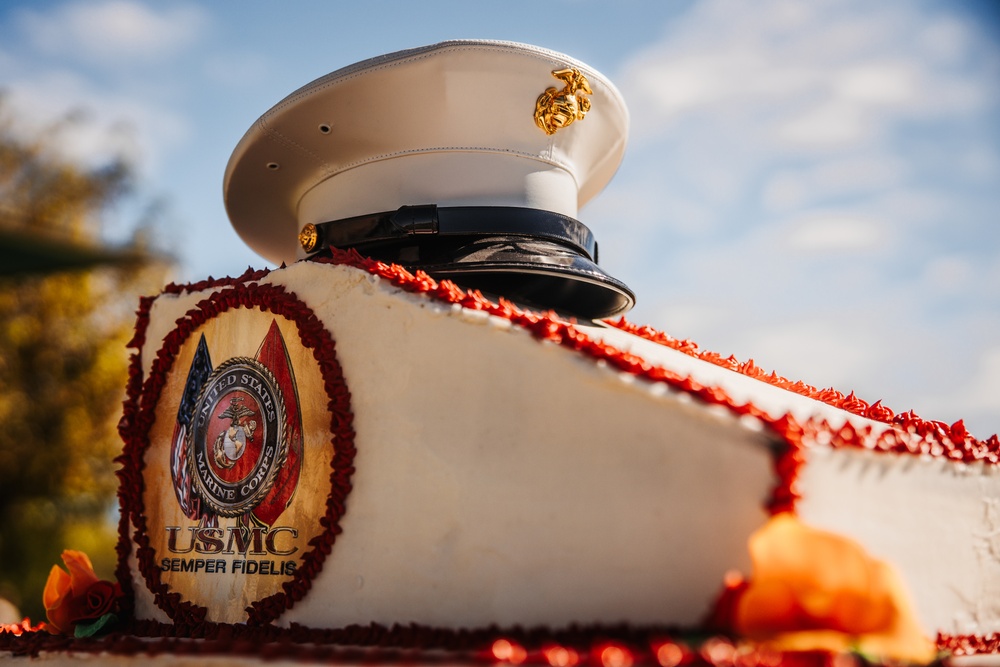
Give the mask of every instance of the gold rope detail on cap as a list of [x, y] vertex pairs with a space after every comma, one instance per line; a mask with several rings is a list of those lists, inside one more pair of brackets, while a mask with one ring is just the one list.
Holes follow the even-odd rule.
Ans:
[[305, 252], [312, 252], [317, 246], [319, 238], [317, 227], [313, 223], [309, 223], [303, 227], [298, 236], [299, 243]]
[[566, 84], [562, 90], [552, 87], [547, 88], [537, 99], [534, 115], [535, 123], [549, 136], [578, 120], [582, 120], [591, 107], [591, 102], [584, 94], [593, 94], [588, 81], [578, 69], [570, 68], [552, 71], [552, 75]]

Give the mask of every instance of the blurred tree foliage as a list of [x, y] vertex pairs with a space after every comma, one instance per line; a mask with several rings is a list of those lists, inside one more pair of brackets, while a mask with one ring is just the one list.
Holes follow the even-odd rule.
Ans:
[[[138, 295], [159, 288], [168, 269], [165, 261], [150, 257], [151, 262], [0, 279], [0, 597], [5, 597], [34, 619], [44, 619], [41, 594], [49, 571], [65, 547], [88, 551], [100, 576], [113, 579], [115, 530], [114, 459], [121, 447], [115, 428], [124, 395], [128, 357], [125, 345], [131, 334]], [[97, 243], [103, 218], [130, 193], [130, 168], [121, 160], [96, 168], [70, 163], [42, 138], [18, 136], [0, 98], [0, 228], [37, 235], [40, 243]], [[129, 251], [141, 251], [138, 234]]]

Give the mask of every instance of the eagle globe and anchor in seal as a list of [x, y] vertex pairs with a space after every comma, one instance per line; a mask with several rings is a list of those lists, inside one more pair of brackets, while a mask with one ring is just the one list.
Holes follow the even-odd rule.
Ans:
[[234, 357], [220, 365], [207, 379], [195, 403], [193, 425], [187, 439], [188, 461], [194, 491], [215, 514], [230, 517], [241, 516], [251, 511], [267, 497], [288, 455], [285, 401], [274, 375], [262, 363], [247, 357]]

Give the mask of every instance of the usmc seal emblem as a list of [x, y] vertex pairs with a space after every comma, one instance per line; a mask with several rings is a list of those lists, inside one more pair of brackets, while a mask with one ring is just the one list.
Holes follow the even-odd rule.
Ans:
[[288, 451], [284, 399], [271, 372], [261, 363], [247, 357], [237, 357], [224, 362], [209, 376], [194, 406], [193, 424], [187, 439], [187, 458], [194, 491], [213, 512], [221, 516], [239, 516], [251, 511], [267, 496], [274, 484], [278, 472], [286, 460]]
[[204, 335], [199, 341], [190, 367], [179, 407], [170, 456], [170, 467], [177, 500], [184, 515], [204, 526], [217, 526], [217, 517], [236, 517], [245, 525], [272, 526], [289, 504], [298, 482], [303, 446], [301, 415], [295, 378], [286, 347], [277, 324], [273, 322], [255, 357], [233, 356], [214, 368]]

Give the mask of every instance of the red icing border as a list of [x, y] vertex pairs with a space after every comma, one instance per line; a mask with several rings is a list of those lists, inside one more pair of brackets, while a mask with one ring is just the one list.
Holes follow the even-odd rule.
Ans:
[[44, 651], [133, 656], [141, 654], [195, 657], [223, 655], [340, 664], [400, 665], [405, 664], [542, 665], [550, 667], [627, 667], [647, 665], [666, 667], [855, 667], [864, 664], [850, 654], [836, 654], [823, 651], [778, 652], [723, 636], [691, 636], [653, 628], [607, 627], [581, 627], [558, 633], [542, 628], [501, 633], [493, 627], [479, 631], [439, 631], [422, 626], [352, 626], [342, 630], [317, 631], [295, 626], [288, 628], [251, 628], [234, 625], [213, 626], [207, 636], [194, 641], [177, 635], [176, 629], [161, 624], [156, 631], [128, 635], [116, 633], [97, 639], [78, 639], [39, 632], [6, 635], [0, 631], [0, 651], [11, 651], [14, 656], [36, 657]]
[[[283, 591], [255, 602], [247, 609], [249, 626], [259, 626], [271, 622], [305, 595], [340, 531], [339, 520], [344, 512], [344, 502], [350, 490], [355, 450], [350, 395], [336, 356], [335, 343], [327, 330], [309, 308], [281, 286], [253, 283], [266, 273], [249, 272], [241, 278], [201, 283], [196, 288], [224, 287], [199, 302], [180, 319], [162, 342], [144, 384], [142, 380], [141, 350], [145, 342], [152, 299], [141, 300], [135, 336], [129, 345], [137, 350], [131, 360], [126, 400], [119, 429], [125, 445], [119, 458], [119, 499], [123, 510], [119, 525], [118, 563], [117, 574], [124, 594], [123, 611], [130, 614], [135, 606], [127, 559], [130, 553], [129, 522], [135, 527], [134, 538], [139, 568], [158, 606], [179, 625], [203, 623], [208, 609], [183, 600], [161, 581], [146, 531], [142, 474], [149, 431], [156, 417], [155, 411], [165, 382], [178, 352], [190, 335], [205, 322], [232, 308], [255, 308], [281, 316], [296, 323], [302, 346], [311, 349], [319, 366], [329, 400], [328, 407], [331, 413], [330, 429], [335, 446], [325, 515], [320, 519], [321, 533], [308, 542], [313, 548], [302, 556], [301, 564], [292, 579], [282, 585]], [[174, 294], [189, 289], [172, 286]]]
[[[833, 654], [818, 652], [754, 655], [722, 635], [684, 643], [684, 634], [668, 628], [617, 626], [585, 626], [554, 632], [546, 628], [500, 630], [494, 627], [477, 630], [438, 630], [424, 626], [351, 626], [335, 630], [316, 630], [293, 624], [290, 628], [204, 623], [194, 627], [162, 624], [154, 621], [137, 621], [129, 634], [115, 632], [105, 637], [81, 639], [50, 634], [26, 620], [21, 624], [0, 626], [0, 651], [9, 651], [15, 656], [37, 656], [43, 651], [116, 654], [121, 655], [238, 655], [357, 664], [454, 663], [461, 661], [491, 664], [504, 661], [490, 645], [499, 639], [524, 649], [527, 664], [554, 664], [547, 652], [553, 648], [569, 648], [576, 651], [581, 665], [612, 667], [601, 653], [609, 646], [624, 649], [637, 664], [665, 664], [661, 650], [668, 645], [670, 655], [681, 661], [669, 660], [670, 667], [693, 665], [777, 667], [784, 665], [831, 667], [842, 665]], [[937, 649], [958, 656], [1000, 653], [1000, 633], [985, 635], [937, 635]], [[347, 647], [378, 647], [377, 651], [354, 648]], [[428, 654], [427, 648], [448, 653]], [[745, 659], [733, 661], [734, 653]]]
[[1000, 633], [994, 633], [987, 635], [952, 635], [939, 633], [936, 642], [939, 650], [951, 652], [953, 655], [960, 656], [983, 654], [1000, 654]]
[[628, 333], [699, 359], [808, 398], [819, 401], [858, 416], [895, 426], [905, 431], [917, 434], [922, 437], [932, 433], [943, 440], [947, 440], [961, 449], [976, 450], [989, 449], [995, 452], [1000, 451], [1000, 441], [996, 434], [983, 441], [977, 440], [967, 431], [962, 419], [950, 425], [943, 422], [926, 420], [909, 411], [897, 414], [879, 401], [869, 403], [859, 398], [852, 392], [846, 395], [832, 388], [820, 389], [800, 381], [792, 381], [773, 372], [769, 373], [757, 366], [752, 359], [742, 363], [733, 356], [724, 357], [717, 353], [700, 349], [694, 341], [677, 339], [653, 328], [634, 324], [623, 317], [615, 321], [607, 319], [606, 323]]

